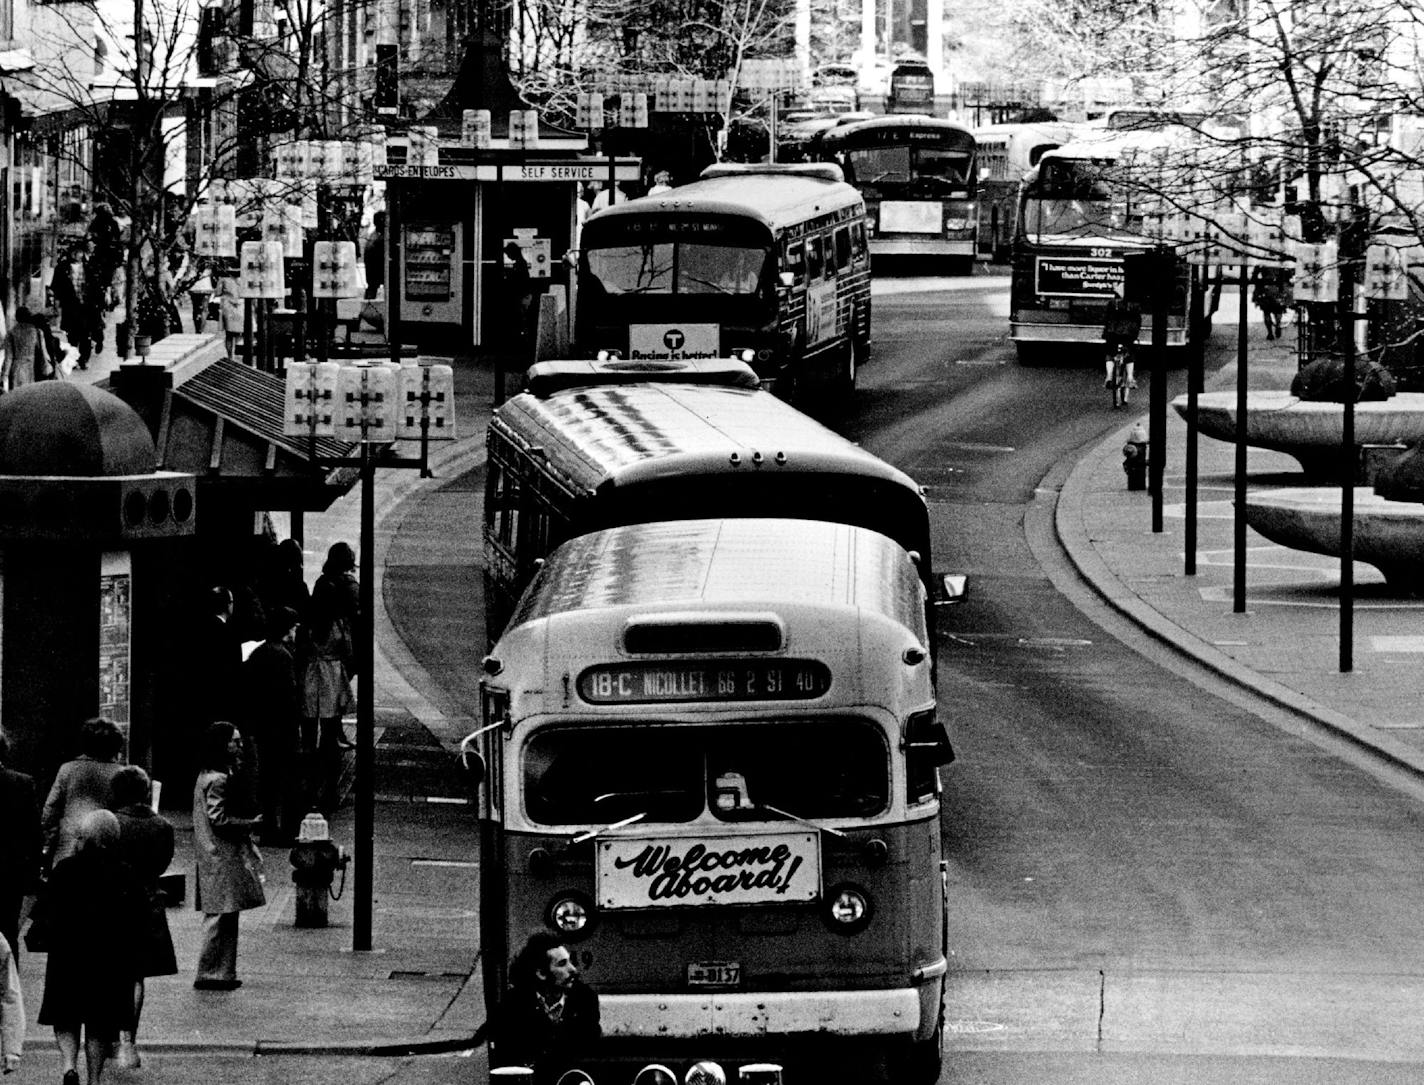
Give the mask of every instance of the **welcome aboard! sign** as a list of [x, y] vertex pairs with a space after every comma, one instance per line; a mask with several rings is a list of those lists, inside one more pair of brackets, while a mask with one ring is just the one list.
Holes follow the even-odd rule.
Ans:
[[675, 837], [623, 837], [599, 840], [595, 890], [600, 907], [611, 909], [639, 909], [674, 906], [804, 903], [819, 898], [821, 878], [818, 834], [813, 832], [737, 835], [683, 835]]

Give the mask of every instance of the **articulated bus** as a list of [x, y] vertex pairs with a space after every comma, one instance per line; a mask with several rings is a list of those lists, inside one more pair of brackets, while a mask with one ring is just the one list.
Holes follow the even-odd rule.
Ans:
[[979, 191], [979, 253], [995, 261], [1007, 260], [1011, 250], [1021, 183], [1027, 173], [1035, 167], [1044, 153], [1072, 139], [1074, 126], [1064, 123], [1044, 122], [1040, 123], [1005, 123], [988, 125], [974, 129], [977, 148]]
[[[1148, 256], [1158, 240], [1141, 232], [1141, 215], [1133, 216], [1134, 190], [1119, 163], [1125, 149], [1158, 137], [1156, 133], [1104, 133], [1102, 137], [1075, 141], [1046, 152], [1022, 184], [1011, 268], [1010, 331], [1021, 362], [1036, 361], [1051, 349], [1102, 344], [1106, 302], [1117, 290], [1142, 304], [1143, 318], [1140, 344], [1153, 341]], [[1173, 252], [1173, 291], [1168, 304], [1166, 343], [1172, 349], [1188, 344], [1190, 279], [1188, 264]]]
[[922, 583], [900, 544], [867, 528], [805, 520], [706, 519], [621, 526], [568, 541], [550, 556], [483, 665], [481, 727], [465, 740], [466, 764], [481, 781], [481, 954], [491, 1015], [503, 990], [509, 956], [536, 930], [559, 933], [600, 999], [603, 1038], [589, 1061], [608, 1071], [651, 1058], [684, 1081], [690, 1063], [711, 1059], [731, 1082], [746, 1061], [839, 1067], [865, 1054], [897, 1085], [931, 1085], [940, 1070], [947, 954], [947, 886], [940, 827], [941, 767], [953, 758], [948, 734], [936, 715]]
[[487, 430], [487, 476], [483, 515], [486, 626], [489, 639], [496, 637], [541, 561], [563, 540], [599, 529], [657, 519], [775, 516], [845, 522], [874, 528], [917, 556], [928, 589], [939, 603], [946, 589], [933, 583], [928, 509], [921, 489], [909, 476], [765, 391], [734, 387], [662, 382], [652, 373], [646, 383], [559, 387], [543, 395], [524, 391], [498, 407]]
[[870, 227], [870, 252], [876, 256], [944, 257], [964, 274], [973, 269], [979, 229], [978, 185], [975, 137], [969, 128], [952, 121], [916, 115], [881, 116], [833, 128], [819, 135], [817, 157], [840, 165], [848, 181], [864, 195]]
[[590, 216], [581, 235], [575, 306], [575, 348], [582, 355], [611, 352], [631, 360], [744, 357], [787, 400], [849, 402], [855, 388], [857, 369], [868, 360], [871, 329], [870, 256], [867, 246], [864, 200], [833, 165], [801, 164], [711, 165], [699, 180], [663, 194], [622, 202]]

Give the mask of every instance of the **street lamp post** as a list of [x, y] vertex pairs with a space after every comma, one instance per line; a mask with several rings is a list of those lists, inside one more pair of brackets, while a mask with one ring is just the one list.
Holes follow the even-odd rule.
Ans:
[[[372, 950], [374, 823], [374, 479], [376, 467], [417, 468], [428, 478], [428, 441], [454, 438], [453, 370], [449, 365], [379, 361], [346, 363], [324, 362], [293, 362], [287, 367], [284, 434], [308, 437], [312, 465], [319, 469], [356, 466], [360, 475], [359, 580], [360, 629], [358, 633], [357, 746], [356, 752], [353, 929], [353, 951]], [[355, 250], [352, 242], [316, 242], [313, 295], [321, 298], [355, 296]], [[334, 438], [359, 447], [359, 455], [318, 455], [317, 437]], [[393, 454], [396, 440], [420, 440], [419, 457], [404, 457]]]

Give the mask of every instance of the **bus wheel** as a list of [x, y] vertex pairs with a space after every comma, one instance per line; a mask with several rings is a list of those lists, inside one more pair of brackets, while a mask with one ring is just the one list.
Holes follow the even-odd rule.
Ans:
[[897, 1085], [936, 1085], [943, 1070], [943, 1026], [941, 1025], [930, 1039], [913, 1043], [897, 1052], [889, 1060], [887, 1082]]

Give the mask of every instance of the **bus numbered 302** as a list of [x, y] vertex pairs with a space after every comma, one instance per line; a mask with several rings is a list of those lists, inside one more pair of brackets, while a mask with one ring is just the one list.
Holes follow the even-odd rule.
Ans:
[[[1022, 184], [1012, 259], [1010, 291], [1010, 334], [1021, 362], [1037, 361], [1051, 348], [1101, 348], [1107, 300], [1118, 292], [1142, 305], [1143, 318], [1139, 344], [1152, 343], [1153, 321], [1149, 282], [1153, 261], [1147, 259], [1159, 242], [1143, 232], [1141, 214], [1134, 215], [1135, 195], [1120, 161], [1126, 146], [1151, 142], [1156, 133], [1104, 133], [1101, 137], [1071, 142], [1045, 152]], [[1174, 247], [1170, 248], [1172, 291], [1167, 304], [1165, 339], [1168, 348], [1186, 347], [1189, 337], [1190, 268]]]
[[581, 235], [575, 302], [575, 351], [590, 357], [606, 351], [631, 360], [742, 357], [787, 400], [847, 404], [854, 392], [858, 368], [868, 360], [871, 331], [870, 257], [867, 244], [864, 200], [833, 165], [711, 165], [697, 181], [661, 194], [618, 203], [589, 217]]
[[953, 121], [916, 115], [890, 115], [863, 120], [829, 129], [817, 136], [815, 156], [841, 166], [847, 179], [865, 198], [870, 228], [870, 250], [873, 256], [943, 257], [961, 274], [972, 270], [977, 249], [979, 217], [976, 141], [970, 129]]
[[480, 784], [482, 959], [491, 1013], [503, 989], [507, 958], [536, 930], [560, 933], [600, 1000], [604, 1038], [595, 1059], [656, 1060], [673, 1068], [682, 1052], [722, 1062], [870, 1056], [897, 1085], [930, 1085], [940, 1070], [947, 959], [947, 887], [941, 840], [939, 768], [953, 759], [947, 732], [936, 716], [921, 580], [901, 546], [872, 530], [824, 522], [751, 518], [647, 523], [597, 532], [568, 541], [550, 556], [484, 664], [481, 727], [464, 741], [465, 761]]

